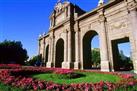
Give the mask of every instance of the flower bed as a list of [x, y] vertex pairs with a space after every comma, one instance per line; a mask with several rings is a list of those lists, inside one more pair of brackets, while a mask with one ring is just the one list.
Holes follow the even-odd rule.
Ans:
[[0, 69], [17, 69], [21, 67], [21, 65], [19, 64], [0, 64]]
[[91, 72], [95, 72], [105, 74], [110, 74], [117, 75], [121, 77], [122, 77], [122, 79], [121, 81], [116, 83], [106, 82], [101, 81], [97, 83], [88, 83], [72, 84], [68, 85], [64, 84], [57, 84], [53, 82], [44, 81], [42, 80], [38, 80], [34, 78], [29, 77], [24, 74], [28, 73], [26, 74], [39, 73], [47, 73], [51, 72], [55, 74], [63, 74], [63, 75], [67, 74], [71, 74], [76, 73], [72, 70], [62, 69], [51, 68], [33, 67], [21, 67], [23, 68], [13, 69], [8, 69], [0, 70], [0, 82], [5, 83], [3, 84], [9, 85], [20, 88], [26, 90], [32, 90], [32, 89], [36, 91], [37, 90], [43, 90], [52, 91], [50, 90], [59, 91], [99, 91], [106, 90], [111, 91], [117, 88], [125, 88], [132, 87], [136, 85], [137, 85], [137, 81], [132, 75], [126, 74], [114, 73], [110, 72], [106, 72], [90, 71]]

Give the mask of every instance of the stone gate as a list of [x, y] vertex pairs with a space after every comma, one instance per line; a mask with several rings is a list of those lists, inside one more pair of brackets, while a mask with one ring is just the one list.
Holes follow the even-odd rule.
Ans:
[[68, 68], [81, 69], [89, 69], [90, 67], [90, 57], [91, 41], [94, 36], [97, 35], [99, 36], [99, 42], [101, 58], [101, 71], [115, 71], [119, 69], [118, 54], [118, 43], [121, 43], [130, 42], [131, 48], [131, 55], [133, 63], [133, 65], [135, 73], [137, 73], [137, 4], [136, 0], [111, 0], [105, 4], [104, 5], [103, 0], [100, 0], [98, 6], [93, 10], [89, 12], [86, 12], [77, 6], [67, 1], [62, 2], [58, 2], [55, 6], [54, 10], [51, 15], [50, 18], [50, 25], [49, 32], [46, 34], [41, 35], [39, 38], [39, 52], [42, 56], [43, 62], [44, 63], [46, 67], [56, 67], [65, 68], [70, 69]]

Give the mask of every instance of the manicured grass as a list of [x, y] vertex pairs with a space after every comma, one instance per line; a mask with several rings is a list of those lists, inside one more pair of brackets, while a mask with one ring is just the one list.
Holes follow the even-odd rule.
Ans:
[[79, 83], [90, 83], [90, 82], [94, 83], [98, 82], [103, 81], [115, 82], [120, 81], [121, 78], [115, 75], [108, 74], [104, 74], [92, 72], [76, 72], [83, 75], [85, 75], [78, 78], [66, 79], [62, 77], [62, 79], [57, 76], [59, 75], [51, 73], [39, 74], [32, 75], [32, 77], [43, 80], [50, 81], [61, 84], [66, 83], [64, 84]]

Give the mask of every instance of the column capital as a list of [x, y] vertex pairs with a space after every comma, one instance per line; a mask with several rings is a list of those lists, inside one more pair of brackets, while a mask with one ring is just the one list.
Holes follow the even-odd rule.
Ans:
[[45, 40], [44, 38], [42, 43], [45, 45]]
[[51, 31], [50, 34], [50, 38], [54, 38], [55, 37], [54, 32], [55, 31]]
[[80, 30], [81, 29], [77, 27], [73, 30], [76, 32], [79, 32]]
[[66, 29], [62, 32], [67, 33], [68, 33], [68, 30]]
[[99, 20], [98, 20], [101, 24], [101, 22], [105, 22], [106, 21], [106, 17], [103, 15], [99, 15]]
[[98, 18], [99, 16], [98, 21], [101, 22], [105, 22], [106, 20], [106, 18], [104, 14], [104, 9], [102, 8], [98, 10]]
[[77, 20], [74, 26], [74, 30], [77, 32], [80, 31], [79, 24]]

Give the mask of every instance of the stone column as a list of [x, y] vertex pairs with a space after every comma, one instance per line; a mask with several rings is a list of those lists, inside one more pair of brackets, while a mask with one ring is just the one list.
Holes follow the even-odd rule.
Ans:
[[71, 48], [72, 50], [71, 46], [72, 48], [71, 39], [72, 33], [69, 29], [68, 36], [68, 62], [71, 62], [71, 57], [72, 59], [71, 50], [72, 52]]
[[41, 47], [40, 40], [41, 42], [40, 38], [38, 42], [39, 42], [38, 51], [39, 56], [40, 54], [40, 49]]
[[55, 46], [54, 48], [55, 44], [55, 37], [53, 33], [52, 35], [52, 50], [51, 55], [52, 55], [51, 60], [51, 64], [52, 68], [54, 63], [55, 65], [54, 61], [55, 63]]
[[75, 56], [74, 69], [80, 69], [80, 39], [79, 36], [80, 38], [79, 34], [80, 35], [78, 26], [78, 22], [77, 22], [75, 30], [76, 30], [75, 39]]
[[128, 5], [129, 15], [130, 24], [131, 22], [132, 35], [134, 39], [133, 38], [134, 42], [133, 40], [134, 44], [134, 48], [132, 54], [133, 64], [134, 62], [133, 66], [134, 64], [134, 72], [137, 73], [137, 13], [136, 9], [137, 11], [137, 6], [136, 2], [133, 1], [135, 0], [129, 0], [127, 1]]
[[47, 61], [48, 63], [47, 56], [47, 46], [48, 46], [46, 42], [45, 47], [45, 51], [44, 56], [45, 54], [44, 61], [45, 59], [44, 65], [46, 66]]
[[50, 68], [53, 67], [54, 63], [53, 64], [54, 60], [54, 36], [51, 32], [51, 36], [49, 38], [49, 50], [48, 57], [48, 61], [46, 65], [46, 67]]
[[48, 40], [49, 40], [49, 49], [48, 53], [49, 51], [48, 56], [48, 62], [46, 63], [46, 67], [49, 68], [51, 68], [52, 67], [51, 62], [52, 64], [51, 59], [51, 41], [50, 43], [51, 39], [50, 36]]
[[101, 59], [101, 71], [110, 71], [109, 65], [108, 52], [107, 38], [106, 27], [105, 22], [105, 18], [103, 12], [103, 10], [100, 10], [99, 12], [99, 16], [100, 28], [101, 32], [100, 33], [100, 45]]
[[67, 36], [68, 40], [68, 44], [67, 42], [68, 46], [67, 50], [68, 52], [67, 51], [68, 55], [67, 54], [68, 58], [68, 59], [66, 63], [64, 65], [63, 63], [63, 68], [64, 68], [68, 69], [73, 68], [72, 57], [72, 33], [69, 27], [68, 30], [68, 38]]
[[64, 60], [62, 64], [62, 68], [66, 68], [66, 64], [68, 60], [68, 32], [69, 31], [65, 30], [65, 35], [64, 48]]
[[42, 43], [41, 48], [42, 46], [41, 55], [42, 53], [41, 57], [43, 62], [45, 61], [44, 58], [44, 50], [45, 44], [44, 43], [44, 39], [43, 37], [42, 41], [41, 45]]
[[43, 66], [45, 66], [45, 62], [46, 60], [45, 57], [46, 59], [45, 54], [46, 54], [45, 51], [46, 53], [45, 48], [45, 37], [43, 40]]
[[[130, 56], [131, 54], [130, 58], [133, 64], [133, 69], [136, 68], [136, 64], [135, 60], [136, 56], [136, 46], [134, 40], [135, 42], [135, 39], [133, 35], [133, 33], [131, 33], [131, 36], [130, 34], [129, 38], [131, 49]], [[135, 70], [134, 71], [136, 74]], [[131, 30], [130, 29], [130, 31], [131, 31]]]

